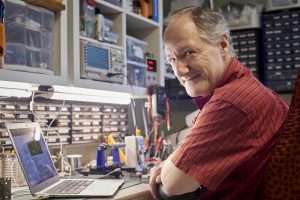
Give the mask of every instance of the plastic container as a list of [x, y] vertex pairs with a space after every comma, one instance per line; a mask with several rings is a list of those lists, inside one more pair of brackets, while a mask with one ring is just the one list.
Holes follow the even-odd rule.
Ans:
[[42, 51], [41, 54], [41, 59], [40, 68], [43, 69], [47, 69], [53, 71], [54, 71], [53, 66], [53, 54], [51, 52], [47, 51]]
[[32, 30], [28, 29], [25, 30], [26, 36], [26, 41], [25, 45], [30, 47], [37, 48], [41, 48], [42, 46], [42, 33], [39, 31]]
[[32, 6], [27, 6], [27, 11], [26, 26], [32, 29], [35, 29], [40, 30], [42, 27], [42, 23], [43, 17], [42, 19], [42, 14], [41, 10], [43, 9], [30, 5]]
[[118, 44], [119, 38], [119, 34], [114, 32], [109, 31], [105, 31], [104, 41], [110, 43], [114, 44]]
[[95, 17], [95, 2], [91, 1], [84, 0], [80, 0], [80, 34], [83, 36], [91, 38], [95, 38], [95, 26], [96, 22]]
[[5, 24], [6, 36], [6, 43], [14, 43], [25, 44], [26, 30], [24, 26], [20, 24], [16, 23], [12, 23], [8, 22]]
[[52, 52], [53, 48], [54, 34], [51, 32], [46, 31], [42, 31], [41, 33], [42, 47], [43, 50], [48, 50], [50, 54]]
[[55, 17], [54, 13], [45, 9], [44, 8], [42, 14], [43, 18], [42, 25], [42, 30], [48, 31], [51, 32], [53, 31], [53, 29], [55, 22]]
[[25, 71], [39, 73], [53, 74], [54, 72], [53, 62], [54, 56], [54, 32], [55, 14], [49, 10], [19, 1], [5, 0], [5, 19], [7, 51], [7, 54], [4, 60], [4, 68], [11, 70]]
[[138, 39], [127, 35], [126, 37], [127, 49], [127, 59], [131, 61], [135, 61], [137, 62], [144, 63], [145, 61], [145, 51], [148, 45], [148, 43], [144, 41]]
[[6, 0], [5, 3], [5, 21], [8, 22], [12, 22], [20, 24], [25, 24], [26, 22], [26, 17], [27, 9], [25, 5], [25, 2], [21, 1], [14, 1], [14, 2]]
[[104, 17], [104, 24], [109, 27], [113, 27], [114, 23], [114, 21], [108, 18]]
[[26, 65], [33, 68], [42, 68], [41, 53], [39, 50], [35, 50], [27, 48], [26, 49]]
[[8, 43], [6, 44], [7, 52], [5, 58], [5, 63], [11, 65], [26, 65], [26, 51], [24, 45], [13, 43]]
[[146, 79], [145, 81], [146, 75], [146, 66], [145, 64], [135, 63], [137, 62], [132, 62], [128, 61], [127, 64], [127, 74], [128, 78], [133, 86], [145, 87], [146, 85]]

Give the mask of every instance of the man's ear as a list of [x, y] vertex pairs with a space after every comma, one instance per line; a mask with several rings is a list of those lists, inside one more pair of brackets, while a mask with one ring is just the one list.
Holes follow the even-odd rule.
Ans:
[[229, 52], [229, 43], [227, 35], [223, 35], [223, 36], [219, 44], [221, 51], [222, 55], [224, 55]]

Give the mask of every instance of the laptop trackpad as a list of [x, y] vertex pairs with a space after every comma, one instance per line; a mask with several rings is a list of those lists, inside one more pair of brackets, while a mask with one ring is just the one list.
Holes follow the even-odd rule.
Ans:
[[120, 179], [102, 179], [100, 180], [94, 180], [94, 182], [80, 193], [80, 195], [89, 196], [111, 196], [115, 194], [115, 193], [121, 186], [124, 182], [124, 180]]

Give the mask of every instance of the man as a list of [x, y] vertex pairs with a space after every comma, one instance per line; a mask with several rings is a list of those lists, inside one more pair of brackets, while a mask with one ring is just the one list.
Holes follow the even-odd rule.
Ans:
[[185, 88], [189, 96], [193, 97], [200, 110], [193, 127], [186, 137], [182, 145], [162, 164], [152, 169], [150, 179], [151, 193], [156, 199], [162, 195], [167, 196], [163, 199], [184, 199], [185, 194], [192, 194], [193, 191], [201, 189], [201, 193], [196, 198], [213, 200], [226, 199], [236, 199], [240, 200], [251, 199], [257, 199], [259, 184], [263, 175], [264, 166], [278, 137], [278, 131], [286, 116], [289, 107], [280, 97], [260, 83], [247, 68], [237, 61], [234, 55], [229, 30], [223, 17], [218, 13], [207, 9], [196, 7], [188, 7], [177, 12], [167, 19], [165, 26], [163, 37], [166, 56], [172, 67], [177, 78]]

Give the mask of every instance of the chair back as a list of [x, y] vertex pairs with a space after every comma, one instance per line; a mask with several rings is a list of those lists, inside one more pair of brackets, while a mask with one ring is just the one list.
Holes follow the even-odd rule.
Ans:
[[286, 119], [280, 129], [279, 141], [275, 144], [274, 149], [267, 163], [266, 167], [265, 176], [264, 176], [260, 192], [262, 200], [269, 200], [273, 199], [280, 200], [295, 199], [300, 199], [300, 70], [299, 70], [292, 99]]

